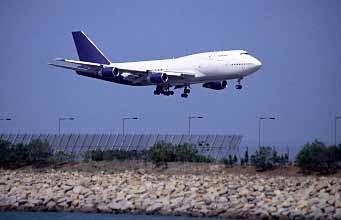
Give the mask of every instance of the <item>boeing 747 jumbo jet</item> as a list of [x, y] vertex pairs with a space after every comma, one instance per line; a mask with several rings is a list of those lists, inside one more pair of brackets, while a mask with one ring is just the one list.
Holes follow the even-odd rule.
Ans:
[[79, 61], [74, 60], [57, 58], [54, 63], [48, 64], [53, 66], [73, 70], [80, 75], [108, 81], [121, 84], [135, 86], [140, 86], [155, 85], [154, 95], [158, 95], [162, 94], [167, 96], [175, 94], [172, 88], [176, 89], [183, 88], [183, 92], [180, 97], [186, 98], [190, 92], [190, 85], [195, 84], [202, 84], [203, 87], [216, 90], [221, 90], [226, 88], [228, 80], [236, 79], [235, 89], [242, 89], [241, 80], [245, 77], [257, 71], [262, 65], [260, 61], [243, 50], [218, 51], [201, 53], [170, 59], [146, 61], [118, 63], [111, 63], [88, 37], [82, 31], [72, 32], [74, 42], [79, 56]]

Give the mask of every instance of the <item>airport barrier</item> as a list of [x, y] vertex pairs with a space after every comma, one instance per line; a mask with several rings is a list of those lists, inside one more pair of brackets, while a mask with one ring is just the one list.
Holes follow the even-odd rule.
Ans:
[[139, 151], [143, 150], [147, 150], [155, 144], [161, 142], [176, 144], [182, 144], [186, 143], [190, 144], [197, 149], [200, 154], [217, 159], [224, 158], [231, 154], [239, 156], [239, 147], [242, 139], [242, 135], [188, 135], [156, 134], [87, 134], [0, 134], [0, 139], [16, 144], [21, 143], [26, 144], [35, 139], [46, 140], [49, 144], [54, 152], [63, 151], [76, 154], [80, 154], [90, 150], [135, 150]]

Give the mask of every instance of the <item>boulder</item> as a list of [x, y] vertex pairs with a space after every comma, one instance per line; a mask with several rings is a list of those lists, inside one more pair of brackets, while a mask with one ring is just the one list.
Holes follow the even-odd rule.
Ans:
[[158, 203], [154, 203], [147, 207], [146, 212], [152, 214], [150, 213], [155, 213], [160, 210], [161, 210], [163, 206], [161, 205], [163, 204], [156, 202]]
[[84, 187], [79, 185], [77, 186], [75, 186], [72, 191], [74, 192], [72, 193], [78, 194], [82, 194], [84, 190]]
[[337, 208], [335, 211], [335, 214], [333, 216], [335, 219], [340, 220], [341, 220], [341, 208]]
[[52, 201], [49, 201], [46, 205], [46, 206], [48, 209], [49, 210], [54, 210], [56, 206], [56, 202]]

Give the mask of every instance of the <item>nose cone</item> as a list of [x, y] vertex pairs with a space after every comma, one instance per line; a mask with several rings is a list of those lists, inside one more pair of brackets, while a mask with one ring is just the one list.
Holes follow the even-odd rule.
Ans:
[[255, 70], [261, 69], [260, 68], [262, 67], [262, 63], [256, 58], [255, 57], [253, 63]]

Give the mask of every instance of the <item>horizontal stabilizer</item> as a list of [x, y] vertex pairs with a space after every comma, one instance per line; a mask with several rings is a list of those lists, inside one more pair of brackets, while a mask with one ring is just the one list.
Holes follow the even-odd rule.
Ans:
[[50, 65], [56, 67], [67, 69], [72, 70], [83, 72], [93, 73], [95, 71], [92, 69], [85, 68], [79, 67], [75, 67], [63, 65], [56, 64], [50, 63], [47, 65]]

